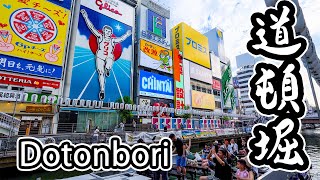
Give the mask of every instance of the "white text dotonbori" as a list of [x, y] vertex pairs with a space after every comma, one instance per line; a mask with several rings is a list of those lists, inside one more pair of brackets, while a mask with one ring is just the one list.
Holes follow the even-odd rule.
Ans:
[[160, 169], [164, 171], [169, 171], [172, 167], [172, 143], [170, 139], [166, 138], [161, 139], [159, 143], [150, 145], [142, 144], [136, 144], [132, 146], [122, 143], [121, 138], [117, 136], [112, 136], [109, 140], [109, 144], [102, 143], [89, 145], [81, 143], [79, 144], [74, 144], [68, 140], [64, 140], [59, 144], [42, 144], [42, 142], [35, 138], [31, 137], [22, 137], [17, 140], [17, 168], [21, 171], [30, 171], [42, 168], [47, 171], [55, 171], [61, 168], [65, 171], [85, 171], [89, 170], [98, 171], [98, 170], [109, 171], [113, 170], [120, 171], [125, 171], [131, 168], [138, 171], [143, 171], [149, 169], [152, 171], [156, 171]]

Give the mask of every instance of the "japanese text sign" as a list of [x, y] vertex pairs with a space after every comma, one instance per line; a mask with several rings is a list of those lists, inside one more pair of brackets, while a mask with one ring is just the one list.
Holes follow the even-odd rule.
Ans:
[[184, 83], [183, 63], [182, 54], [178, 49], [174, 49], [173, 52], [174, 70], [174, 74], [175, 92], [175, 99], [174, 97], [175, 103], [175, 108], [178, 109], [184, 109], [185, 103]]
[[248, 51], [254, 54], [281, 61], [281, 65], [263, 62], [256, 64], [254, 69], [254, 73], [249, 82], [250, 96], [254, 103], [257, 111], [263, 116], [274, 117], [265, 124], [258, 124], [253, 127], [252, 136], [249, 140], [249, 161], [256, 166], [265, 166], [277, 170], [283, 170], [289, 172], [306, 172], [310, 167], [310, 159], [305, 149], [305, 142], [303, 137], [300, 132], [301, 126], [301, 119], [305, 117], [306, 107], [304, 100], [304, 87], [301, 74], [300, 75], [301, 59], [308, 47], [308, 42], [306, 38], [302, 36], [296, 36], [295, 28], [297, 9], [296, 5], [290, 0], [286, 1], [278, 1], [275, 8], [268, 8], [265, 13], [254, 13], [251, 18], [253, 26], [251, 33], [252, 38], [247, 45]]

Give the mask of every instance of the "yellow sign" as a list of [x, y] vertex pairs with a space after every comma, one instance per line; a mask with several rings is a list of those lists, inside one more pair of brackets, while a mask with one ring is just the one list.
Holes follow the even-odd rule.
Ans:
[[182, 51], [183, 53], [183, 57], [191, 61], [203, 66], [207, 68], [211, 68], [210, 62], [209, 51], [209, 47], [208, 38], [199, 32], [195, 30], [191, 27], [184, 23], [180, 23], [172, 29], [172, 35], [173, 47], [178, 49]]
[[55, 65], [62, 66], [64, 54], [69, 21], [70, 10], [57, 5], [46, 0], [9, 0], [11, 1], [0, 0], [0, 10], [1, 14], [0, 19], [0, 54], [12, 56]]
[[182, 51], [182, 26], [183, 25], [180, 24], [176, 25], [176, 26], [172, 28], [171, 32], [172, 36], [172, 39], [173, 49], [179, 49], [177, 50]]
[[209, 94], [192, 90], [192, 107], [195, 108], [205, 109], [214, 110], [215, 108], [215, 101], [214, 96], [213, 94]]
[[[172, 51], [162, 47], [149, 42], [142, 39], [140, 41], [140, 50], [144, 53], [150, 57], [155, 60], [162, 61], [164, 61], [164, 63], [168, 63], [170, 59], [172, 62]], [[164, 57], [169, 57], [166, 59], [164, 59]]]

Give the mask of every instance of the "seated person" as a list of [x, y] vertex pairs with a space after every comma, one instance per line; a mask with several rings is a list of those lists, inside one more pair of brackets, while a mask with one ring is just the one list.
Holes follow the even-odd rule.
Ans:
[[237, 162], [237, 167], [238, 169], [236, 173], [237, 180], [241, 180], [248, 179], [249, 177], [249, 172], [247, 170], [246, 161], [242, 159], [239, 159]]

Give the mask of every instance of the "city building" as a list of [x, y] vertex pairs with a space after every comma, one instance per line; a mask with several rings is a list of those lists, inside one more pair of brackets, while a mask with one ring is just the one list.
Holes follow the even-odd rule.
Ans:
[[[192, 108], [197, 110], [212, 111], [215, 109], [215, 98], [212, 91], [212, 85], [213, 81], [212, 74], [211, 63], [209, 51], [208, 38], [188, 25], [184, 23], [180, 23], [172, 28], [172, 45], [173, 49], [177, 49], [181, 52], [183, 56], [181, 60], [184, 62], [182, 64], [184, 84], [183, 90], [184, 94], [184, 104], [187, 106], [191, 106]], [[179, 67], [174, 67], [175, 73], [179, 75]], [[176, 107], [181, 108], [179, 105], [181, 100], [176, 100]], [[174, 61], [178, 60], [174, 58]]]
[[[174, 92], [173, 69], [173, 54], [171, 48], [171, 38], [169, 25], [170, 23], [170, 10], [151, 0], [143, 0], [138, 1], [136, 14], [137, 16], [137, 38], [134, 69], [135, 69], [133, 76], [133, 82], [138, 88], [134, 88], [133, 97], [135, 103], [148, 106], [174, 107]], [[146, 114], [142, 111], [139, 116], [147, 116], [151, 117], [157, 114]], [[169, 114], [161, 114], [161, 116], [169, 116]]]
[[239, 55], [237, 56], [236, 57], [238, 71], [237, 69], [237, 76], [236, 78], [238, 82], [239, 100], [240, 107], [241, 109], [241, 113], [246, 114], [246, 115], [255, 113], [256, 111], [253, 103], [249, 97], [249, 80], [253, 74], [254, 66], [255, 63], [263, 59], [259, 57], [254, 57], [251, 55], [247, 53]]

